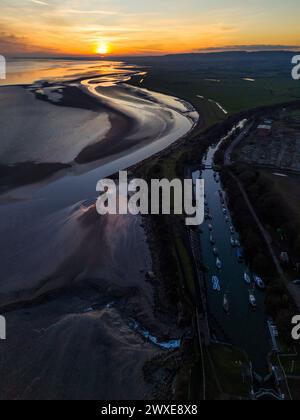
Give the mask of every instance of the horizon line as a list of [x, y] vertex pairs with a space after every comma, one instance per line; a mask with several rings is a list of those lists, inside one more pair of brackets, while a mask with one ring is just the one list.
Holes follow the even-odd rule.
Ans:
[[4, 57], [12, 59], [60, 59], [64, 58], [75, 59], [85, 59], [87, 58], [97, 60], [120, 58], [161, 58], [170, 56], [197, 55], [206, 55], [238, 53], [245, 53], [249, 54], [260, 53], [295, 53], [300, 52], [300, 46], [286, 47], [282, 46], [282, 48], [256, 49], [248, 49], [244, 48], [238, 49], [213, 49], [215, 48], [210, 49], [202, 50], [191, 52], [186, 52], [154, 54], [109, 54], [105, 55], [87, 54], [73, 55], [75, 54], [29, 54], [21, 55], [15, 54], [11, 55], [7, 54], [2, 54]]

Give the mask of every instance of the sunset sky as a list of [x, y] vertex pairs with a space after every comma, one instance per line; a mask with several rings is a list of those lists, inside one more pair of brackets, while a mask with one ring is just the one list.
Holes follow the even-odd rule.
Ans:
[[300, 46], [300, 31], [299, 26], [300, 0], [250, 0], [246, 2], [238, 0], [154, 0], [148, 1], [140, 0], [0, 0], [1, 9], [0, 20], [0, 55], [82, 55], [111, 53], [115, 55], [136, 54], [161, 54], [177, 52], [194, 52], [209, 48], [226, 48], [230, 46], [254, 46], [261, 45], [278, 47], [283, 45], [292, 47]]

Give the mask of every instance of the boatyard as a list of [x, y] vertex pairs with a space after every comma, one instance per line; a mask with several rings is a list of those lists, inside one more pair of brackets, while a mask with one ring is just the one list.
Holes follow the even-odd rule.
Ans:
[[236, 148], [233, 156], [234, 160], [241, 162], [269, 167], [275, 167], [281, 169], [286, 169], [290, 171], [300, 171], [300, 113], [296, 111], [288, 111], [284, 108], [269, 117], [262, 117], [260, 121], [254, 126], [249, 133]]

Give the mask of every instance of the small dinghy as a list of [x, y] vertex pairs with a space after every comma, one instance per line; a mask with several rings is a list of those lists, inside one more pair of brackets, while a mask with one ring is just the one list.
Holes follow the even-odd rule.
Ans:
[[214, 241], [213, 235], [210, 235], [210, 242], [213, 246], [215, 243], [215, 239]]
[[230, 308], [228, 296], [225, 292], [223, 300], [223, 308], [226, 314], [229, 314]]
[[266, 289], [266, 285], [265, 284], [261, 278], [257, 276], [255, 276], [254, 279], [254, 281], [256, 285], [259, 289], [264, 290]]
[[234, 237], [232, 236], [230, 240], [231, 246], [234, 247], [236, 246], [236, 241]]
[[212, 231], [213, 229], [213, 228], [212, 224], [209, 224], [208, 227], [209, 231]]
[[234, 228], [231, 224], [230, 229], [231, 234], [234, 234], [235, 232]]
[[216, 260], [216, 266], [220, 271], [222, 268], [222, 263], [220, 259], [218, 257]]
[[219, 252], [218, 254], [218, 250], [215, 246], [213, 249], [213, 254], [216, 256], [218, 256]]

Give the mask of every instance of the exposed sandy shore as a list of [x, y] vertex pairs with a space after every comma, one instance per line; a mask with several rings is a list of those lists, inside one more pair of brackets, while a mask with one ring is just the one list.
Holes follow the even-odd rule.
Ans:
[[[189, 132], [198, 117], [189, 105], [178, 100], [125, 85], [103, 87], [93, 81], [94, 93], [85, 86], [66, 86], [41, 93], [41, 86], [34, 87], [32, 93], [21, 87], [0, 88], [1, 106], [7, 106], [0, 120], [6, 139], [0, 147], [0, 164], [28, 162], [29, 173], [38, 161], [45, 165], [68, 162], [68, 170], [44, 183], [20, 187], [0, 196], [0, 244], [1, 250], [0, 313], [6, 315], [8, 326], [8, 340], [0, 345], [0, 399], [134, 399], [153, 398], [154, 387], [145, 380], [144, 365], [155, 357], [170, 353], [141, 336], [143, 327], [161, 342], [179, 341], [183, 332], [176, 324], [176, 307], [170, 317], [166, 315], [157, 318], [153, 286], [146, 274], [154, 268], [140, 217], [118, 216], [100, 217], [95, 210], [96, 183], [99, 179], [126, 168], [162, 150]], [[133, 327], [135, 322], [142, 327], [139, 331]], [[2, 166], [3, 174], [9, 167]]]
[[[153, 332], [163, 335], [165, 327], [158, 324], [154, 316], [153, 291], [146, 278], [146, 272], [151, 269], [151, 259], [139, 218], [117, 216], [101, 218], [96, 214], [94, 207], [87, 208], [81, 205], [70, 208], [46, 217], [37, 226], [30, 223], [31, 210], [22, 203], [16, 203], [10, 207], [11, 216], [4, 219], [0, 230], [5, 234], [4, 222], [8, 241], [1, 235], [1, 247], [5, 248], [2, 266], [4, 270], [0, 286], [1, 313], [5, 312], [8, 323], [8, 340], [1, 345], [0, 398], [35, 399], [71, 398], [78, 399], [123, 399], [151, 397], [151, 388], [144, 380], [143, 365], [161, 352], [159, 348], [146, 341], [130, 327], [130, 319], [142, 320], [145, 326]], [[13, 211], [16, 206], [23, 206], [24, 213], [21, 221]], [[15, 238], [8, 234], [14, 222]]]
[[[131, 86], [121, 82], [128, 79], [128, 75], [110, 75], [108, 83], [107, 77], [84, 79], [74, 82], [50, 83], [42, 82], [28, 87], [10, 86], [0, 88], [0, 123], [3, 136], [0, 147], [0, 164], [4, 168], [5, 178], [0, 174], [0, 186], [14, 185], [30, 182], [34, 179], [39, 180], [59, 169], [61, 164], [66, 164], [70, 167], [97, 161], [97, 167], [111, 165], [111, 170], [104, 175], [108, 176], [120, 169], [124, 169], [137, 163], [164, 149], [185, 135], [193, 128], [199, 117], [193, 108], [185, 102], [168, 96]], [[16, 172], [22, 163], [23, 177], [19, 177], [12, 173], [13, 169], [5, 170], [5, 165], [16, 165]], [[40, 165], [40, 172], [31, 165]], [[46, 169], [45, 164], [53, 166]]]
[[33, 93], [21, 87], [1, 87], [0, 92], [0, 102], [1, 106], [0, 119], [1, 132], [0, 157], [1, 164], [10, 164], [22, 162], [69, 163], [73, 161], [82, 150], [89, 145], [98, 142], [105, 137], [111, 127], [108, 114], [75, 108], [66, 107], [62, 109], [46, 102], [38, 101]]

